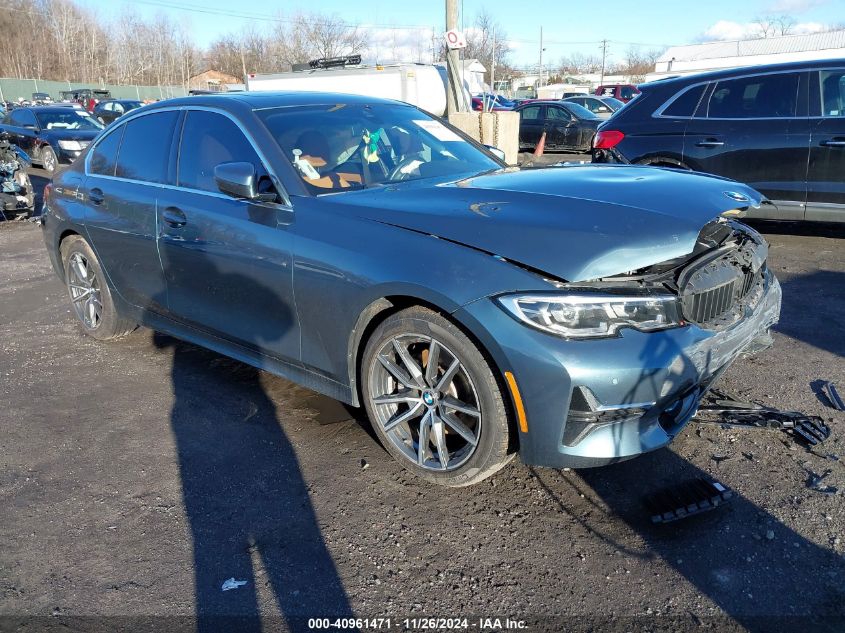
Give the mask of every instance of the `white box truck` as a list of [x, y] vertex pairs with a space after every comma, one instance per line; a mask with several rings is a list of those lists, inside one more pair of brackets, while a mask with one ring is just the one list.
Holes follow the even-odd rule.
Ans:
[[407, 63], [329, 68], [315, 68], [275, 74], [248, 74], [245, 79], [246, 91], [301, 91], [334, 92], [393, 99], [413, 104], [436, 116], [444, 116], [446, 108], [445, 70], [432, 65]]

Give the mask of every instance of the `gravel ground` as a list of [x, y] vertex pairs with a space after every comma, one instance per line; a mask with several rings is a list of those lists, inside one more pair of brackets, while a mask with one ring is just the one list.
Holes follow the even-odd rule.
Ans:
[[[823, 448], [807, 452], [782, 432], [730, 430], [692, 422], [670, 447], [616, 466], [576, 472], [529, 468], [516, 461], [488, 481], [468, 489], [438, 489], [417, 480], [388, 457], [358, 413], [266, 373], [143, 329], [111, 345], [85, 338], [73, 320], [62, 286], [50, 270], [38, 227], [26, 222], [0, 224], [0, 630], [259, 630], [308, 630], [307, 616], [391, 617], [393, 630], [422, 630], [426, 622], [404, 622], [405, 617], [468, 617], [467, 630], [502, 630], [507, 616], [531, 631], [595, 630], [842, 630], [845, 625], [845, 417], [824, 406], [812, 389], [816, 381], [829, 378], [845, 389], [845, 232], [841, 228], [759, 224], [772, 244], [770, 262], [783, 283], [785, 302], [773, 349], [733, 365], [721, 387], [743, 397], [823, 416], [834, 432]], [[701, 476], [714, 478], [736, 491], [731, 503], [712, 512], [664, 526], [652, 525], [642, 503], [643, 495], [676, 481]], [[228, 578], [247, 581], [236, 590], [220, 591]]]

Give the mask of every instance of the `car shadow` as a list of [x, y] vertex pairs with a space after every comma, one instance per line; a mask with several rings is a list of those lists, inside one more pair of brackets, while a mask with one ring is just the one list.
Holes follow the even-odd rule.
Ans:
[[[171, 355], [172, 407], [170, 417], [178, 458], [184, 504], [193, 550], [197, 631], [261, 631], [263, 622], [275, 620], [273, 602], [290, 631], [306, 631], [308, 617], [350, 617], [352, 612], [345, 589], [325, 543], [294, 448], [282, 428], [292, 403], [274, 403], [263, 384], [259, 369], [158, 333], [153, 336], [156, 348]], [[221, 272], [197, 251], [195, 265], [220, 288], [234, 288], [236, 293], [262, 293], [273, 298], [273, 290], [244, 275]], [[273, 317], [266, 319], [243, 345], [260, 347], [279, 339], [292, 317], [283, 302], [270, 299], [267, 304]], [[328, 416], [343, 417], [347, 412], [339, 407]]]
[[713, 477], [670, 450], [663, 449], [633, 460], [601, 468], [567, 472], [541, 469], [533, 471], [543, 490], [567, 513], [566, 500], [560, 490], [600, 499], [607, 509], [592, 501], [599, 511], [579, 520], [595, 536], [608, 541], [596, 516], [603, 517], [609, 512], [613, 519], [623, 521], [643, 542], [642, 551], [630, 551], [623, 546], [617, 548], [622, 557], [660, 559], [717, 606], [723, 615], [706, 618], [691, 611], [679, 617], [675, 630], [685, 630], [706, 624], [718, 628], [736, 628], [735, 623], [751, 632], [790, 631], [845, 631], [845, 560], [830, 549], [808, 540], [770, 513], [734, 490], [732, 499], [724, 507], [674, 523], [653, 524], [643, 502], [644, 495], [687, 480]]

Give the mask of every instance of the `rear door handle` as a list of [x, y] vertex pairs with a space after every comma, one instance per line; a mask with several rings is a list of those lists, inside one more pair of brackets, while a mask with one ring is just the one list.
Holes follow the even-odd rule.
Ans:
[[822, 146], [835, 147], [845, 147], [845, 140], [840, 139], [831, 139], [820, 142]]
[[174, 228], [181, 228], [187, 223], [187, 219], [184, 213], [178, 207], [166, 207], [162, 213], [162, 220], [170, 226]]
[[104, 199], [104, 195], [102, 191], [98, 188], [94, 188], [89, 191], [88, 197], [91, 203], [95, 205], [99, 205], [103, 203]]
[[705, 139], [707, 140], [700, 141], [695, 144], [698, 147], [716, 147], [723, 146], [724, 142], [713, 139]]

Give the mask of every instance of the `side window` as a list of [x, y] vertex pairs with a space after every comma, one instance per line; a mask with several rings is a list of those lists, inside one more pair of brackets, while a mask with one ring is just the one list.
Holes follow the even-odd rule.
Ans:
[[178, 113], [174, 111], [154, 113], [135, 119], [124, 126], [123, 140], [120, 146], [115, 175], [119, 177], [155, 183], [166, 183], [171, 145], [175, 124], [178, 118]]
[[708, 118], [743, 118], [790, 117], [795, 116], [799, 77], [799, 73], [778, 73], [718, 81], [709, 100]]
[[692, 117], [704, 92], [707, 88], [707, 84], [702, 84], [685, 90], [662, 111], [663, 116], [678, 117]]
[[547, 118], [551, 120], [562, 121], [570, 122], [572, 118], [569, 112], [563, 108], [549, 106], [547, 109]]
[[92, 174], [114, 176], [118, 151], [125, 126], [121, 127], [110, 133], [97, 143], [97, 145], [93, 148], [89, 164], [89, 172]]
[[222, 163], [229, 162], [248, 162], [254, 165], [260, 179], [264, 172], [263, 165], [254, 149], [238, 126], [227, 117], [217, 113], [204, 111], [189, 111], [186, 116], [182, 134], [179, 157], [177, 184], [184, 187], [217, 193], [218, 189], [214, 179], [214, 167]]
[[845, 117], [845, 69], [836, 69], [838, 70], [824, 71], [820, 71], [821, 102], [822, 104], [822, 116], [827, 117]]
[[538, 120], [540, 117], [541, 106], [530, 106], [525, 108], [520, 111], [520, 116], [521, 120], [527, 121], [531, 121]]
[[34, 115], [30, 110], [18, 109], [12, 111], [12, 125], [20, 127], [29, 126], [33, 127], [36, 126], [36, 120]]

